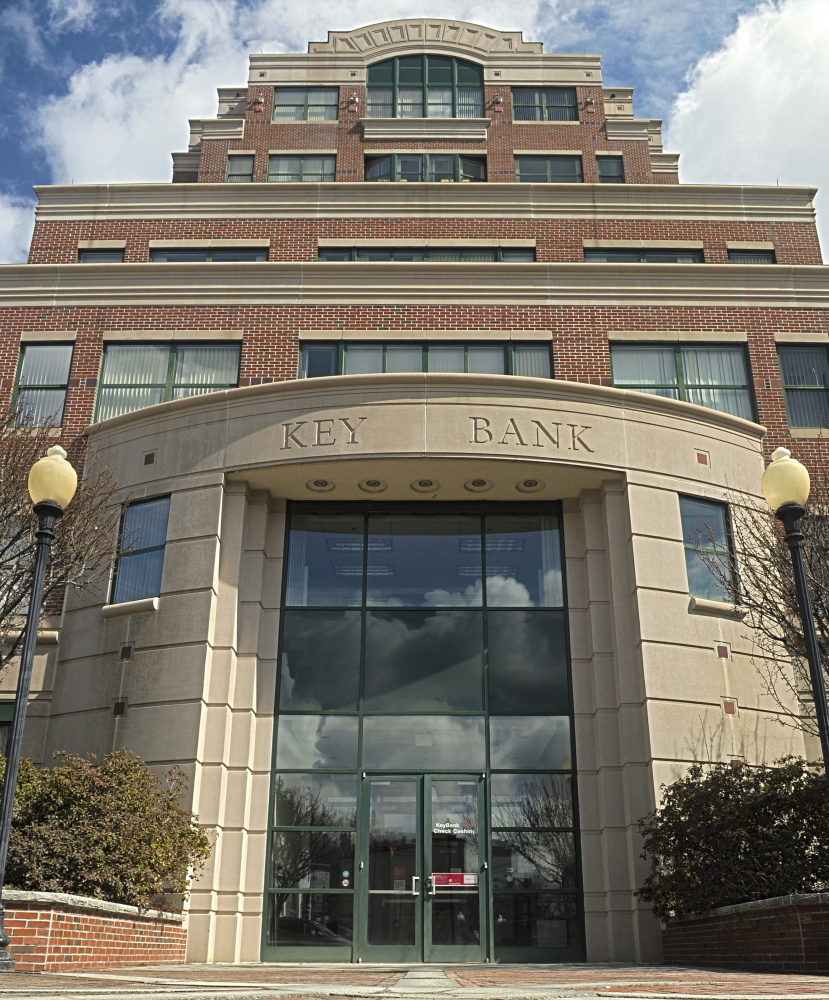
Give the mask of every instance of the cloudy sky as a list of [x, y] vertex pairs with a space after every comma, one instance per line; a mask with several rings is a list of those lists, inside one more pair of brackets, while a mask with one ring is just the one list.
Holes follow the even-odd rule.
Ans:
[[[634, 86], [636, 116], [665, 118], [668, 151], [680, 152], [683, 182], [814, 185], [829, 189], [829, 0], [539, 0], [526, 0], [514, 6], [493, 0], [387, 0], [382, 4], [362, 0], [297, 2], [293, 0], [0, 0], [0, 80], [5, 97], [0, 108], [0, 262], [24, 261], [31, 228], [34, 184], [170, 180], [170, 152], [187, 148], [187, 118], [216, 114], [215, 87], [239, 85], [246, 81], [246, 54], [251, 51], [304, 51], [309, 40], [325, 39], [327, 32], [403, 16], [452, 17], [523, 32], [527, 40], [542, 40], [546, 51], [601, 53], [605, 85]], [[823, 246], [829, 249], [829, 193], [822, 218]]]

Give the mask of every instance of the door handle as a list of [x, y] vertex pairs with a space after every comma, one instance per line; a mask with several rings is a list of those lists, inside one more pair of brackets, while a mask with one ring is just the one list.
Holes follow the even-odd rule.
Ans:
[[412, 885], [411, 896], [420, 896], [420, 891], [418, 887], [418, 884], [421, 880], [419, 876], [412, 876]]
[[426, 886], [426, 896], [434, 895], [435, 891], [434, 880], [433, 875], [429, 875], [427, 879]]

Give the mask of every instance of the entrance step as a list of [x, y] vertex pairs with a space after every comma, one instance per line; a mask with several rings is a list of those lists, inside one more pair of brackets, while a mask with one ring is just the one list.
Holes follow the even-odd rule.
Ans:
[[444, 991], [457, 988], [457, 984], [445, 974], [440, 967], [426, 967], [409, 970], [397, 985], [398, 989], [403, 988], [407, 990], [421, 990]]

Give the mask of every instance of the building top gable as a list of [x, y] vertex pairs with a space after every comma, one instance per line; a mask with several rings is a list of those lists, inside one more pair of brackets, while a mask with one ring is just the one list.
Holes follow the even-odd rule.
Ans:
[[536, 54], [542, 53], [542, 44], [537, 42], [525, 42], [521, 32], [506, 32], [474, 23], [440, 19], [398, 19], [365, 26], [349, 31], [329, 32], [327, 42], [309, 42], [309, 54], [350, 54], [365, 53], [373, 56], [387, 51], [433, 47], [463, 50], [471, 54], [485, 55], [491, 53], [513, 54], [518, 52]]

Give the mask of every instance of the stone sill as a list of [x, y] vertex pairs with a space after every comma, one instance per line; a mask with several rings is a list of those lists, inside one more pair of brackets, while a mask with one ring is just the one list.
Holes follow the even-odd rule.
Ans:
[[42, 892], [8, 889], [3, 889], [2, 897], [7, 909], [12, 908], [8, 904], [19, 903], [32, 903], [54, 908], [73, 908], [138, 918], [183, 923], [185, 919], [185, 914], [141, 908], [92, 898], [61, 893]]
[[485, 140], [491, 122], [490, 118], [449, 119], [439, 118], [360, 118], [366, 140], [398, 139], [441, 140]]
[[716, 601], [705, 599], [691, 597], [689, 603], [689, 613], [707, 614], [739, 620], [743, 620], [747, 612], [745, 608], [733, 605], [729, 602]]
[[717, 908], [702, 914], [689, 914], [682, 917], [672, 919], [669, 924], [689, 922], [742, 913], [746, 913], [792, 907], [813, 906], [829, 906], [829, 892], [824, 893], [797, 894], [770, 898], [725, 906]]
[[111, 618], [141, 613], [157, 611], [159, 606], [159, 598], [155, 597], [134, 601], [115, 604], [105, 605], [101, 608], [101, 613], [104, 618]]

